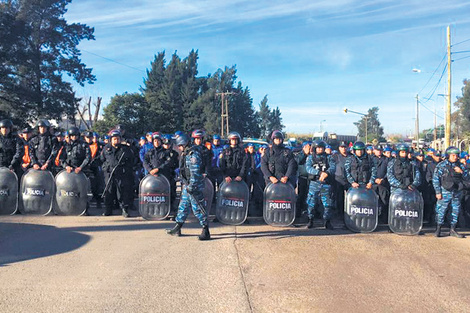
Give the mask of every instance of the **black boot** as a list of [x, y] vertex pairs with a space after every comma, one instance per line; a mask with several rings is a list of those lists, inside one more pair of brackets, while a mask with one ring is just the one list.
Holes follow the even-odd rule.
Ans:
[[104, 216], [108, 216], [112, 215], [112, 207], [106, 206], [105, 211], [102, 215]]
[[326, 220], [325, 223], [325, 229], [331, 230], [335, 230], [334, 229], [333, 225], [332, 225], [330, 220]]
[[461, 234], [459, 234], [456, 230], [456, 226], [454, 225], [452, 226], [451, 227], [450, 232], [450, 236], [452, 236], [458, 238], [465, 238], [465, 236]]
[[166, 230], [167, 234], [174, 236], [181, 236], [181, 229], [183, 225], [183, 223], [178, 223], [178, 221], [172, 229], [168, 229]]
[[202, 241], [205, 240], [209, 240], [210, 238], [209, 226], [207, 224], [205, 227], [204, 225], [201, 233], [201, 235], [197, 238]]
[[436, 230], [434, 236], [437, 237], [441, 237], [441, 231], [442, 225], [440, 225], [438, 224], [436, 228]]
[[309, 218], [308, 221], [306, 228], [307, 227], [309, 229], [313, 228], [313, 218]]

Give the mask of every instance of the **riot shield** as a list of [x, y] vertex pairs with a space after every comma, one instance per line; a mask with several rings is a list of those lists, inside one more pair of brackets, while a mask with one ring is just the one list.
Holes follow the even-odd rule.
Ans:
[[296, 207], [296, 196], [294, 188], [290, 184], [286, 183], [286, 184], [280, 182], [275, 184], [269, 183], [264, 190], [264, 197], [263, 216], [266, 223], [272, 226], [288, 226], [294, 223]]
[[54, 197], [54, 191], [55, 185], [54, 178], [51, 172], [39, 170], [29, 169], [23, 176], [21, 180], [20, 197], [20, 202], [19, 209], [21, 214], [46, 215], [50, 213], [52, 209], [52, 205]]
[[207, 215], [208, 217], [211, 211], [212, 203], [214, 195], [214, 187], [211, 181], [206, 177], [205, 176], [204, 183], [205, 184], [203, 193], [205, 202], [205, 207]]
[[18, 180], [16, 174], [12, 171], [5, 167], [1, 167], [0, 170], [0, 215], [10, 215], [15, 214], [18, 207]]
[[154, 176], [149, 174], [141, 180], [139, 187], [139, 211], [142, 217], [147, 220], [163, 220], [169, 215], [171, 207], [170, 184], [167, 178], [162, 175]]
[[235, 181], [233, 180], [229, 183], [224, 181], [219, 188], [216, 210], [216, 217], [221, 223], [229, 225], [238, 225], [243, 224], [247, 217], [249, 198], [250, 193], [247, 184], [243, 181]]
[[375, 230], [378, 224], [378, 196], [372, 189], [368, 189], [362, 186], [358, 188], [351, 188], [347, 191], [344, 210], [344, 221], [347, 228], [354, 232], [371, 232]]
[[423, 222], [423, 200], [419, 191], [415, 190], [412, 191], [407, 189], [397, 189], [390, 195], [389, 210], [389, 227], [394, 233], [406, 235], [417, 235], [421, 230]]
[[77, 173], [74, 172], [68, 173], [64, 170], [57, 174], [55, 181], [56, 183], [56, 189], [55, 196], [56, 204], [54, 207], [54, 212], [58, 215], [78, 216], [84, 214], [87, 208], [88, 200], [88, 192], [89, 180], [83, 172]]

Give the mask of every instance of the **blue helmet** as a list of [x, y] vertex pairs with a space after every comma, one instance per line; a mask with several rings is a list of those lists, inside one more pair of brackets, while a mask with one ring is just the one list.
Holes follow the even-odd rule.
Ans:
[[401, 143], [397, 145], [396, 148], [397, 151], [404, 151], [409, 152], [409, 148], [407, 144]]
[[172, 138], [172, 136], [168, 134], [166, 134], [162, 136], [162, 143], [165, 144], [171, 144]]
[[449, 154], [456, 154], [458, 156], [460, 155], [460, 151], [457, 147], [453, 146], [448, 147], [445, 151], [446, 158], [447, 157], [451, 155]]
[[110, 136], [109, 138], [109, 135], [104, 135], [103, 138], [105, 140], [109, 140]]
[[313, 143], [310, 141], [304, 141], [302, 144], [302, 148], [308, 145], [311, 145]]
[[464, 151], [463, 150], [460, 154], [460, 158], [466, 158], [468, 155], [468, 153]]
[[326, 143], [325, 149], [331, 149], [332, 148], [331, 145], [327, 144]]
[[176, 131], [175, 133], [175, 137], [177, 137], [182, 135], [185, 133], [182, 131]]
[[189, 139], [187, 135], [183, 133], [176, 138], [175, 143], [178, 146], [184, 146], [188, 145], [189, 141]]
[[213, 139], [216, 140], [221, 140], [221, 136], [217, 134], [215, 134], [214, 136], [213, 134]]
[[383, 150], [385, 152], [392, 152], [393, 151], [391, 147], [389, 146], [385, 146]]

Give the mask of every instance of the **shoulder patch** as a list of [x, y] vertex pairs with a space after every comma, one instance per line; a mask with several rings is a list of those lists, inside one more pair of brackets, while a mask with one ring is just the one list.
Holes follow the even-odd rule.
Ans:
[[191, 157], [190, 160], [191, 164], [196, 164], [197, 162], [197, 158], [195, 157]]

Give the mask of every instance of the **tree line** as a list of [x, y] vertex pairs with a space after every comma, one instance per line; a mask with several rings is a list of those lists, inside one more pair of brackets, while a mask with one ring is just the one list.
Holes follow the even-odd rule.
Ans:
[[142, 134], [148, 131], [158, 130], [165, 133], [173, 133], [178, 130], [187, 131], [200, 128], [212, 134], [221, 134], [222, 92], [228, 102], [228, 120], [231, 131], [236, 131], [245, 137], [265, 137], [274, 129], [283, 129], [280, 108], [270, 109], [266, 95], [259, 105], [259, 111], [254, 108], [249, 88], [243, 86], [241, 82], [237, 81], [236, 66], [226, 67], [206, 76], [198, 76], [198, 51], [193, 50], [184, 58], [179, 57], [176, 52], [171, 56], [171, 60], [167, 64], [164, 51], [157, 54], [147, 72], [139, 92], [133, 93], [126, 93], [112, 97], [109, 105], [104, 108], [103, 120], [96, 122], [95, 129], [101, 132], [108, 130], [114, 125], [123, 124], [134, 134]]

